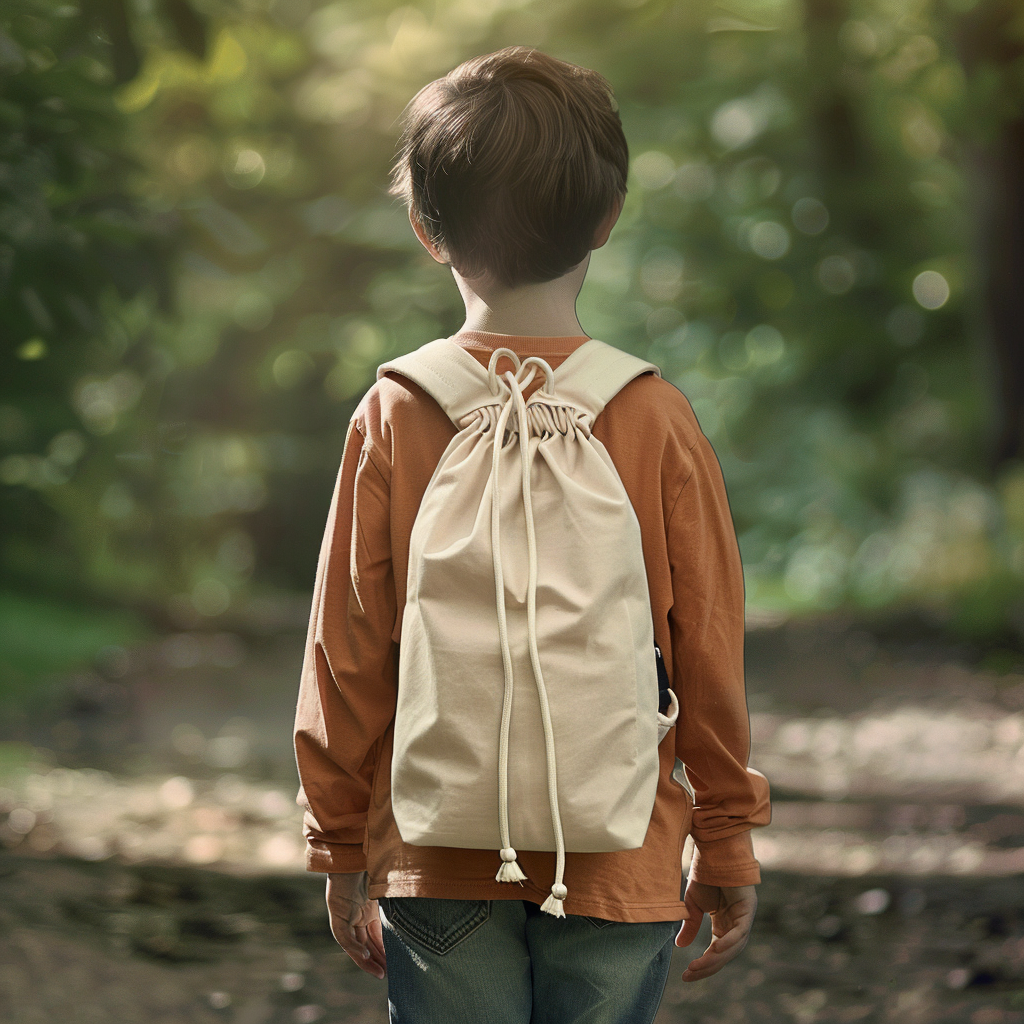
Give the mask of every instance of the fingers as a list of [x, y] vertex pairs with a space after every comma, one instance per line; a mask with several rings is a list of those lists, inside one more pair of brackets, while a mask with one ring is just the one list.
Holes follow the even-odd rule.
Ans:
[[695, 909], [704, 913], [712, 913], [718, 910], [722, 906], [723, 890], [717, 886], [713, 886], [689, 880], [684, 893], [684, 903], [691, 912]]
[[379, 918], [371, 921], [367, 928], [369, 945], [375, 952], [380, 963], [386, 968], [386, 956], [383, 938], [383, 931], [381, 922]]
[[[370, 955], [364, 959], [370, 963], [380, 970], [378, 977], [383, 977], [386, 972], [386, 957], [384, 951], [380, 924], [379, 919], [371, 919], [368, 925], [360, 925], [353, 929], [360, 946], [360, 953], [366, 952]], [[377, 935], [374, 935], [374, 926], [376, 926]]]
[[682, 975], [682, 980], [686, 982], [699, 981], [716, 973], [742, 951], [749, 936], [749, 922], [740, 922], [721, 935], [714, 937], [704, 954], [691, 962]]
[[[354, 923], [330, 906], [330, 922], [332, 934], [338, 943], [360, 969], [380, 979], [386, 977], [386, 961], [384, 956], [382, 935], [378, 941], [370, 934], [367, 925]], [[361, 913], [355, 920], [363, 920], [365, 916]], [[379, 933], [380, 925], [379, 920], [376, 922]]]
[[704, 916], [700, 910], [694, 907], [690, 907], [690, 917], [684, 920], [675, 940], [676, 947], [685, 947], [692, 943], [697, 936]]
[[706, 912], [710, 913], [718, 909], [719, 899], [718, 890], [711, 887], [692, 882], [688, 882], [683, 899], [688, 915], [676, 937], [675, 944], [680, 947], [687, 946], [696, 938]]
[[383, 980], [386, 976], [386, 963], [372, 947], [370, 947], [370, 956], [365, 962], [367, 965], [367, 970], [380, 980]]
[[[355, 964], [362, 970], [380, 979], [384, 978], [386, 974], [385, 962], [373, 945], [365, 943], [365, 934], [361, 941], [358, 935], [351, 932], [347, 935], [343, 935], [339, 943]], [[364, 956], [364, 952], [369, 955]]]

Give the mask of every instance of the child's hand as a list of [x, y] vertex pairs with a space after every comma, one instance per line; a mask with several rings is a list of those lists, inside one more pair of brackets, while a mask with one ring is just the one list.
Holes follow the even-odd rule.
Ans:
[[705, 913], [711, 914], [713, 940], [704, 954], [692, 961], [682, 975], [682, 981], [689, 982], [701, 980], [714, 974], [741, 952], [748, 940], [757, 905], [756, 887], [752, 885], [733, 887], [720, 887], [689, 881], [684, 896], [684, 902], [691, 916], [684, 921], [675, 941], [677, 946], [687, 946], [695, 939]]
[[356, 873], [343, 873], [329, 874], [327, 878], [326, 899], [329, 912], [331, 932], [336, 940], [360, 968], [380, 979], [386, 976], [386, 959], [377, 901], [367, 899], [367, 875], [365, 871]]

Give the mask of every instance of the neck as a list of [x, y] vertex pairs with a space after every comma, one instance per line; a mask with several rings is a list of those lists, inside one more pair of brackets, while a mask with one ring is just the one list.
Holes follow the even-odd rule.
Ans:
[[589, 254], [585, 260], [566, 274], [552, 281], [507, 288], [479, 278], [467, 279], [452, 270], [466, 307], [466, 318], [461, 330], [524, 336], [572, 337], [585, 334], [580, 325], [576, 311], [576, 301], [589, 265]]

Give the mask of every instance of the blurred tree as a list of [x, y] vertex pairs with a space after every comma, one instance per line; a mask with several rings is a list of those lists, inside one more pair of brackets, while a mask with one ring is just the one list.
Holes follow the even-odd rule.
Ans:
[[[21, 588], [82, 593], [85, 544], [73, 535], [95, 513], [96, 493], [81, 493], [71, 479], [97, 460], [110, 461], [115, 455], [98, 430], [83, 432], [83, 416], [97, 425], [111, 423], [140, 399], [143, 382], [126, 333], [108, 314], [142, 296], [154, 308], [168, 308], [170, 287], [166, 264], [167, 225], [140, 208], [127, 184], [134, 166], [126, 151], [127, 121], [113, 103], [107, 41], [101, 32], [87, 29], [74, 6], [45, 0], [10, 0], [0, 15], [0, 120], [0, 300], [5, 368], [0, 378], [0, 443], [13, 452], [0, 462], [1, 500], [5, 525], [1, 558], [5, 579]], [[68, 508], [83, 499], [85, 508]]]
[[[1024, 628], [1024, 474], [1016, 462], [985, 471], [988, 417], [982, 328], [970, 318], [979, 283], [973, 264], [963, 152], [990, 94], [1003, 97], [991, 138], [1011, 136], [1021, 94], [1010, 19], [975, 31], [972, 0], [565, 0], [385, 4], [383, 0], [220, 2], [89, 0], [89, 6], [17, 0], [0, 41], [6, 118], [36, 126], [4, 164], [29, 190], [4, 192], [0, 231], [17, 276], [2, 293], [15, 373], [2, 392], [0, 475], [9, 522], [2, 563], [19, 586], [70, 586], [143, 605], [184, 627], [229, 616], [269, 591], [308, 589], [349, 415], [383, 359], [458, 328], [462, 309], [453, 281], [422, 253], [386, 187], [401, 108], [421, 86], [472, 55], [520, 42], [599, 69], [615, 86], [633, 158], [628, 200], [611, 242], [595, 254], [579, 308], [587, 331], [657, 361], [687, 395], [723, 461], [753, 606], [875, 608], [917, 602], [971, 630]], [[73, 255], [37, 256], [53, 221], [85, 235]], [[94, 150], [91, 164], [37, 158], [37, 147]], [[1004, 267], [1013, 244], [982, 228], [991, 267]], [[1006, 391], [1006, 417], [1019, 403], [1019, 393]]]
[[976, 233], [987, 315], [985, 324], [993, 349], [993, 371], [990, 375], [996, 422], [991, 466], [997, 470], [1012, 459], [1024, 459], [1024, 306], [1020, 282], [1024, 281], [1024, 11], [1014, 0], [988, 0], [975, 4], [953, 4], [968, 9], [951, 20], [952, 37], [973, 87], [962, 124], [976, 220]]

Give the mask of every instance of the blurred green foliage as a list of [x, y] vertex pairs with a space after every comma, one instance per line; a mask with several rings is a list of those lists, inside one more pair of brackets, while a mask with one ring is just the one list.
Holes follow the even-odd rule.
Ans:
[[0, 780], [8, 783], [28, 774], [32, 768], [40, 766], [39, 754], [30, 744], [14, 742], [0, 742]]
[[92, 663], [145, 638], [147, 634], [145, 624], [129, 611], [114, 612], [63, 604], [23, 594], [0, 592], [0, 708], [9, 700], [22, 698], [40, 680], [51, 678], [83, 664]]
[[0, 383], [0, 499], [5, 522], [0, 564], [14, 589], [136, 607], [183, 628], [240, 613], [270, 592], [309, 588], [349, 415], [383, 359], [459, 328], [463, 310], [451, 278], [418, 248], [402, 209], [385, 194], [401, 108], [421, 86], [470, 56], [520, 42], [600, 70], [615, 86], [633, 159], [626, 207], [608, 245], [595, 253], [578, 309], [586, 331], [657, 362], [690, 399], [724, 466], [753, 608], [878, 608], [922, 604], [965, 632], [1024, 631], [1024, 469], [1020, 453], [992, 464], [995, 360], [985, 313], [985, 239], [977, 203], [990, 184], [972, 161], [1022, 116], [1024, 25], [1014, 3], [991, 0], [745, 0], [680, 4], [657, 0], [446, 0], [397, 6], [373, 0], [206, 0], [89, 5], [54, 0], [9, 0], [1, 15], [0, 274], [5, 370]]
[[141, 362], [151, 354], [133, 344], [149, 331], [146, 308], [170, 296], [164, 256], [165, 233], [135, 198], [130, 182], [129, 125], [114, 103], [107, 47], [83, 26], [77, 8], [13, 0], [4, 7], [0, 52], [0, 124], [0, 321], [3, 325], [5, 367], [0, 379], [0, 440], [8, 452], [2, 464], [3, 568], [11, 583], [30, 588], [90, 595], [102, 570], [100, 548], [90, 551], [102, 481], [113, 477], [122, 439], [106, 438], [118, 417], [138, 402], [145, 385]]

